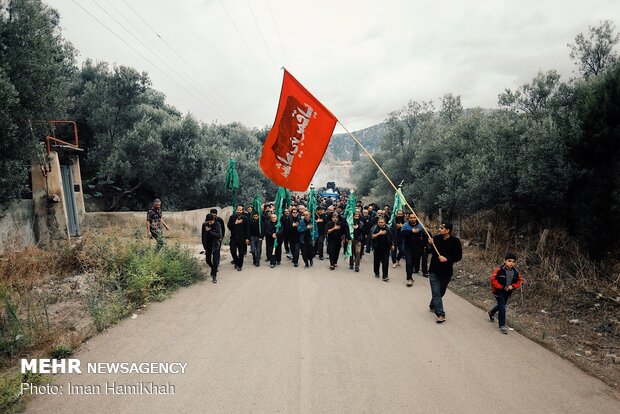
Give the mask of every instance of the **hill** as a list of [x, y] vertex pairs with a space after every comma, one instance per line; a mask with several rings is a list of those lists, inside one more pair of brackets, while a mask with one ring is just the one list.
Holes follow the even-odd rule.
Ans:
[[[328, 147], [326, 155], [331, 154], [335, 160], [352, 160], [354, 148], [357, 146], [348, 134], [343, 133], [341, 134], [334, 134]], [[359, 139], [369, 152], [373, 153], [378, 151], [382, 136], [386, 131], [386, 126], [384, 122], [358, 131], [352, 132], [354, 136]]]

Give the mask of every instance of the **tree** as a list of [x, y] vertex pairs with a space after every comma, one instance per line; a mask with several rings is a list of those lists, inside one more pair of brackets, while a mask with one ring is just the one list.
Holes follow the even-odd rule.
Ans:
[[27, 180], [27, 174], [31, 162], [41, 150], [39, 143], [48, 131], [47, 120], [64, 118], [68, 104], [67, 94], [71, 77], [75, 70], [74, 61], [75, 52], [71, 45], [62, 38], [60, 30], [58, 13], [38, 0], [2, 0], [0, 4], [0, 181], [0, 205], [5, 205], [12, 199], [18, 197]]
[[614, 46], [620, 41], [620, 33], [615, 33], [615, 25], [609, 20], [600, 21], [599, 26], [589, 26], [589, 36], [587, 39], [582, 32], [576, 36], [574, 43], [567, 44], [571, 51], [570, 56], [578, 67], [581, 75], [586, 79], [600, 74], [607, 68], [618, 61], [618, 55], [613, 50]]

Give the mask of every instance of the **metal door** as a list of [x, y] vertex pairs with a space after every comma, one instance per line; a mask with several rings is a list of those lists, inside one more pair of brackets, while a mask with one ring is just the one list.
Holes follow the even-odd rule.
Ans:
[[79, 227], [76, 203], [73, 184], [72, 166], [63, 164], [61, 167], [61, 173], [65, 206], [67, 214], [69, 235], [72, 236], [79, 236], [80, 231]]

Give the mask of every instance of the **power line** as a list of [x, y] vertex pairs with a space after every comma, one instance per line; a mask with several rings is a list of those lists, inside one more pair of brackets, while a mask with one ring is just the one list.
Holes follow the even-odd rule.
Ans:
[[[163, 59], [136, 36], [120, 22], [110, 13], [104, 8], [95, 0], [91, 1], [115, 22], [132, 37], [141, 45], [161, 62], [165, 65], [181, 79], [187, 78], [181, 74], [171, 65]], [[232, 119], [233, 117], [226, 113], [226, 111], [220, 112], [217, 107], [217, 103], [206, 94], [203, 95], [207, 98], [208, 107], [209, 106], [211, 111]], [[186, 80], [190, 87], [193, 86]]]
[[135, 48], [121, 37], [93, 14], [78, 3], [74, 0], [71, 1], [100, 24], [131, 49], [165, 76], [204, 106], [204, 103], [190, 91], [186, 89], [183, 85], [179, 84], [175, 79], [170, 76], [158, 66], [145, 56], [141, 52]]
[[256, 64], [267, 84], [269, 87], [269, 82], [263, 70], [258, 61], [252, 52], [250, 48], [241, 33], [234, 21], [232, 17], [221, 0], [218, 1], [224, 9], [229, 19], [246, 48], [248, 52]]
[[131, 6], [126, 0], [122, 0], [125, 5], [154, 33], [157, 38], [158, 38], [181, 60], [203, 81], [205, 85], [209, 87], [232, 111], [236, 117], [243, 119], [244, 117], [241, 112], [228, 101], [209, 81], [205, 79], [199, 71], [182, 56], [178, 53], [176, 49], [167, 42], [164, 37], [159, 34], [142, 16], [138, 11]]
[[262, 39], [264, 45], [267, 51], [274, 66], [275, 67], [277, 67], [277, 65], [270, 50], [268, 46], [265, 38], [259, 24], [256, 18], [250, 3], [249, 0], [246, 0], [246, 3], [249, 9], [255, 23], [258, 29], [260, 35]]
[[286, 61], [288, 66], [291, 67], [289, 59], [285, 49], [284, 46], [277, 23], [277, 21], [275, 17], [272, 9], [270, 5], [269, 0], [264, 0], [266, 1], [271, 14], [272, 20], [276, 29], [276, 32], [279, 39], [280, 45], [284, 54]]

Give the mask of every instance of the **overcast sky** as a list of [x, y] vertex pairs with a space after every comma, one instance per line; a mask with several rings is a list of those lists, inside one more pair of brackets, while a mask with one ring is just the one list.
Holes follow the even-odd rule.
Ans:
[[[529, 80], [540, 70], [557, 69], [565, 80], [573, 76], [574, 66], [570, 60], [567, 43], [603, 18], [619, 24], [620, 4], [619, 0], [519, 1], [376, 1], [195, 0], [75, 0], [135, 49], [129, 47], [71, 0], [46, 0], [60, 12], [64, 37], [78, 49], [80, 63], [87, 58], [133, 67], [149, 73], [154, 88], [165, 93], [170, 104], [205, 121], [229, 122], [235, 119], [252, 126], [271, 126], [275, 115], [284, 65], [352, 131], [382, 122], [390, 111], [400, 108], [410, 100], [435, 100], [449, 92], [461, 96], [464, 107], [496, 107], [497, 95], [507, 88], [514, 88]], [[135, 38], [119, 25], [110, 15], [132, 33]]]

